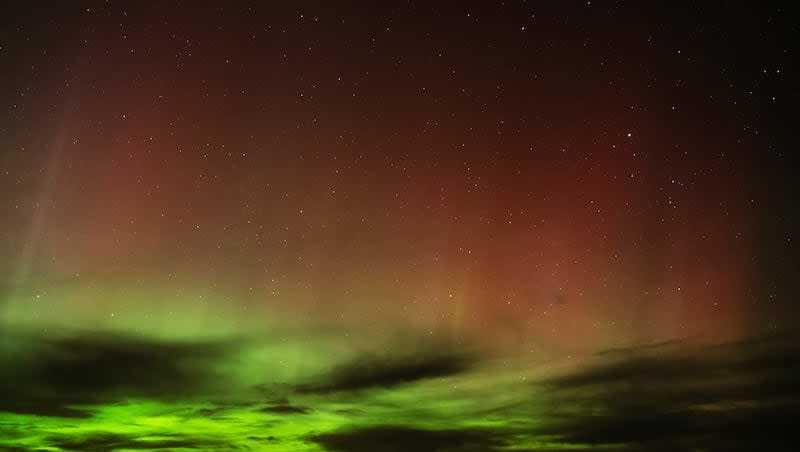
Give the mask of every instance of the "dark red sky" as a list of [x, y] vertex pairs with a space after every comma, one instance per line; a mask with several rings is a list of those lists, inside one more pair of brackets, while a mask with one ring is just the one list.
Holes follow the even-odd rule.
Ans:
[[794, 326], [795, 264], [791, 120], [796, 98], [796, 48], [788, 38], [797, 25], [784, 7], [671, 3], [667, 6], [595, 1], [542, 4], [524, 2], [376, 5], [372, 3], [198, 6], [193, 2], [142, 5], [122, 2], [43, 3], [7, 10], [0, 39], [0, 147], [0, 267], [7, 276], [4, 306], [7, 322], [65, 322], [72, 326], [123, 325], [146, 329], [156, 311], [161, 322], [208, 330], [220, 319], [244, 319], [253, 324], [284, 318], [303, 326], [330, 323], [381, 329], [407, 325], [485, 338], [492, 343], [526, 342], [547, 348], [592, 348], [690, 337], [731, 338]]

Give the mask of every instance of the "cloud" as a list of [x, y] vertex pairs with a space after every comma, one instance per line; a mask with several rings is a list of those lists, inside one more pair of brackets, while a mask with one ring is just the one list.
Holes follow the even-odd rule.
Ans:
[[77, 450], [91, 452], [100, 452], [120, 450], [164, 450], [185, 449], [208, 450], [232, 450], [238, 448], [231, 444], [210, 439], [198, 438], [176, 435], [171, 437], [162, 435], [157, 438], [140, 437], [131, 435], [100, 433], [83, 436], [75, 435], [66, 436], [58, 435], [52, 436], [47, 439], [48, 445], [66, 450]]
[[125, 336], [104, 335], [58, 336], [50, 337], [4, 331], [0, 337], [0, 383], [5, 395], [0, 411], [47, 416], [82, 418], [89, 417], [87, 412], [73, 406], [78, 405], [108, 402], [127, 397], [143, 397], [162, 400], [171, 400], [207, 389], [216, 375], [209, 369], [236, 345], [229, 343], [173, 343], [157, 342]]
[[506, 443], [488, 430], [474, 429], [432, 430], [391, 426], [381, 426], [316, 435], [310, 439], [332, 452], [455, 452], [489, 452], [500, 451]]
[[273, 405], [265, 407], [258, 411], [265, 413], [280, 414], [305, 414], [310, 413], [311, 409], [307, 407], [288, 405], [283, 404], [281, 405]]
[[[479, 376], [486, 379], [486, 391], [450, 393], [447, 382], [439, 380], [443, 403], [459, 407], [445, 411], [454, 415], [445, 424], [436, 410], [428, 411], [414, 401], [382, 408], [380, 417], [370, 417], [372, 397], [384, 394], [366, 390], [405, 390], [405, 385], [458, 375], [468, 377], [478, 363], [478, 356], [445, 346], [411, 347], [417, 354], [391, 349], [392, 353], [363, 355], [301, 384], [265, 382], [252, 388], [252, 381], [239, 387], [213, 369], [231, 369], [228, 361], [242, 345], [238, 342], [174, 343], [122, 336], [92, 335], [47, 337], [6, 332], [0, 335], [0, 385], [3, 389], [0, 411], [70, 418], [73, 425], [87, 425], [94, 408], [132, 398], [158, 400], [174, 407], [174, 416], [199, 417], [226, 423], [254, 420], [258, 435], [234, 438], [203, 431], [198, 438], [187, 435], [130, 436], [130, 431], [98, 431], [68, 436], [48, 431], [39, 436], [43, 444], [67, 450], [162, 449], [196, 448], [200, 450], [229, 449], [224, 440], [258, 448], [261, 444], [285, 444], [286, 437], [273, 437], [269, 427], [285, 423], [308, 427], [313, 433], [298, 432], [298, 439], [311, 441], [331, 452], [390, 451], [495, 452], [513, 447], [560, 448], [598, 447], [618, 451], [699, 450], [788, 450], [787, 444], [795, 444], [793, 419], [800, 417], [800, 399], [795, 388], [800, 378], [800, 341], [796, 335], [778, 336], [713, 346], [693, 346], [683, 341], [596, 353], [591, 362], [568, 373], [534, 383], [510, 382], [502, 370], [494, 381], [489, 360]], [[341, 430], [323, 433], [314, 423], [332, 414], [342, 421]], [[24, 420], [5, 430], [19, 436]], [[437, 425], [443, 428], [429, 431], [426, 425]], [[392, 425], [379, 425], [385, 419], [393, 420]], [[347, 397], [349, 405], [337, 403]]]
[[468, 371], [474, 366], [476, 359], [474, 355], [443, 350], [435, 352], [428, 352], [416, 355], [412, 354], [392, 356], [362, 356], [337, 368], [314, 383], [298, 385], [296, 389], [298, 393], [330, 393], [344, 391], [355, 391], [374, 388], [389, 388], [422, 380], [459, 374]]
[[646, 347], [600, 355], [601, 362], [583, 370], [547, 381], [545, 385], [551, 407], [565, 407], [551, 412], [552, 423], [536, 433], [557, 436], [567, 443], [601, 445], [620, 445], [621, 450], [751, 450], [756, 449], [781, 450], [797, 441], [793, 436], [793, 420], [800, 416], [800, 398], [796, 390], [796, 382], [800, 380], [800, 357], [797, 336], [782, 336], [717, 346], [693, 348], [685, 344], [666, 344], [662, 347]]

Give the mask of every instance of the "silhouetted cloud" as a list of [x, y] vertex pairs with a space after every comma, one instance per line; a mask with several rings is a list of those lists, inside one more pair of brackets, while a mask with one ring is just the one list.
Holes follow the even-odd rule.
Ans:
[[364, 356], [335, 369], [330, 373], [322, 377], [320, 381], [314, 383], [297, 386], [296, 390], [301, 393], [328, 393], [342, 391], [354, 391], [372, 388], [388, 388], [425, 379], [455, 375], [468, 371], [475, 363], [476, 359], [474, 355], [447, 351], [440, 352], [391, 356]]
[[327, 450], [333, 452], [436, 452], [440, 451], [455, 452], [493, 452], [503, 450], [506, 442], [488, 430], [475, 429], [429, 430], [413, 428], [389, 426], [382, 426], [331, 433], [314, 436], [311, 440], [321, 445]]
[[127, 397], [142, 397], [165, 400], [172, 400], [207, 388], [212, 380], [211, 364], [221, 359], [234, 345], [227, 343], [165, 343], [124, 336], [103, 335], [61, 336], [48, 337], [8, 332], [0, 334], [0, 385], [3, 389], [4, 398], [0, 411], [30, 414], [79, 418], [88, 417], [87, 411], [71, 407], [75, 405], [107, 402]]
[[601, 355], [602, 362], [585, 370], [551, 380], [546, 383], [552, 406], [569, 407], [569, 412], [557, 409], [552, 418], [557, 420], [537, 433], [560, 436], [567, 443], [620, 445], [620, 450], [751, 450], [759, 448], [767, 450], [781, 450], [796, 442], [792, 427], [800, 412], [800, 398], [795, 383], [800, 380], [800, 357], [797, 336], [782, 336], [710, 347], [693, 348], [683, 344], [666, 344], [660, 347], [647, 347]]
[[234, 445], [211, 439], [177, 436], [164, 438], [162, 434], [158, 439], [128, 435], [99, 433], [84, 436], [76, 435], [51, 436], [47, 440], [48, 445], [66, 450], [93, 452], [102, 452], [120, 450], [164, 450], [185, 449], [208, 450], [234, 450], [239, 449]]
[[288, 405], [273, 405], [271, 406], [264, 407], [258, 410], [265, 413], [282, 414], [304, 414], [308, 413], [312, 410], [307, 407]]
[[[800, 399], [795, 388], [800, 378], [800, 341], [797, 336], [778, 336], [713, 346], [698, 346], [677, 342], [600, 352], [581, 368], [537, 383], [509, 383], [503, 369], [496, 375], [488, 364], [479, 375], [489, 383], [502, 381], [503, 397], [481, 399], [482, 391], [463, 390], [442, 399], [466, 408], [453, 411], [453, 424], [413, 402], [384, 404], [374, 417], [370, 406], [387, 391], [407, 389], [403, 385], [427, 381], [438, 390], [449, 391], [450, 385], [428, 380], [457, 375], [469, 378], [477, 363], [477, 356], [449, 346], [411, 347], [408, 353], [391, 349], [384, 355], [362, 355], [302, 385], [289, 382], [235, 383], [212, 369], [229, 369], [230, 359], [243, 344], [237, 342], [177, 343], [110, 335], [42, 336], [6, 332], [0, 336], [0, 412], [73, 418], [50, 422], [82, 425], [100, 407], [131, 399], [158, 400], [157, 409], [181, 419], [203, 417], [215, 422], [250, 425], [247, 437], [196, 429], [165, 434], [158, 429], [134, 434], [127, 430], [105, 432], [89, 430], [66, 433], [49, 430], [37, 437], [38, 446], [72, 450], [171, 450], [176, 449], [231, 450], [235, 444], [257, 450], [263, 445], [294, 447], [297, 441], [310, 441], [331, 452], [387, 452], [400, 451], [495, 452], [523, 447], [539, 450], [600, 446], [604, 450], [627, 451], [718, 450], [792, 450], [794, 419], [800, 418]], [[12, 438], [3, 447], [27, 447], [23, 441], [30, 423], [11, 416], [0, 427], [0, 437]], [[337, 431], [322, 433], [315, 422], [335, 414]], [[272, 427], [310, 424], [307, 432]], [[381, 422], [411, 419], [411, 423], [385, 425]], [[422, 428], [429, 420], [436, 430]]]

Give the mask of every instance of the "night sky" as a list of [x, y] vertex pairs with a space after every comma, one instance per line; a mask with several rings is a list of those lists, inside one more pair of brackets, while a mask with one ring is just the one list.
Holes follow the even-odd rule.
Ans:
[[800, 375], [796, 185], [795, 180], [798, 10], [791, 2], [637, 2], [633, 1], [483, 2], [123, 2], [110, 0], [5, 4], [0, 19], [0, 385], [0, 451], [206, 450], [487, 452], [555, 450], [789, 450], [792, 417], [800, 416], [800, 400], [791, 388]]

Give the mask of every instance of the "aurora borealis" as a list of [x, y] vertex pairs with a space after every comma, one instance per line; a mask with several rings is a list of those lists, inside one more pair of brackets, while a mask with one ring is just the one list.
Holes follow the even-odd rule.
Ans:
[[793, 168], [797, 14], [791, 3], [739, 2], [733, 5], [612, 1], [540, 2], [129, 2], [111, 0], [7, 4], [0, 23], [0, 451], [218, 450], [365, 452], [471, 452], [582, 450], [792, 450], [791, 425], [800, 408], [793, 386], [798, 377], [796, 212]]

